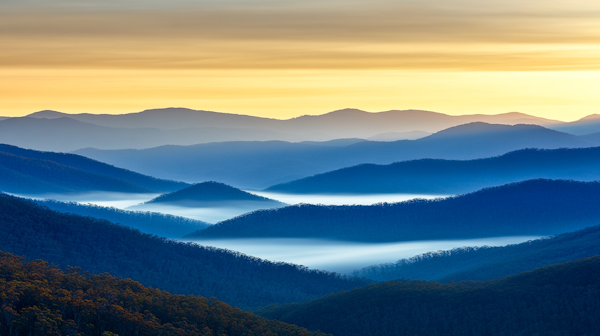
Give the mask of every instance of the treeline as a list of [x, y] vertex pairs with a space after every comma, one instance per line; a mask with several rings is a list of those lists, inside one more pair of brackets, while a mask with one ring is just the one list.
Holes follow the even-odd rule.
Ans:
[[43, 193], [53, 193], [99, 191], [142, 193], [171, 191], [180, 189], [188, 185], [185, 183], [159, 179], [109, 165], [79, 155], [62, 153], [46, 152], [25, 149], [0, 143], [0, 189], [7, 192], [36, 194]]
[[384, 281], [404, 278], [409, 279], [432, 280], [444, 282], [468, 280], [483, 280], [508, 276], [544, 266], [600, 255], [600, 226], [595, 226], [578, 231], [501, 247], [462, 247], [444, 251], [430, 252], [392, 263], [371, 266], [352, 272], [354, 276], [364, 277], [379, 281]]
[[546, 267], [497, 280], [482, 282], [462, 282], [447, 284], [422, 281], [390, 281], [332, 295], [307, 302], [267, 308], [257, 312], [265, 317], [278, 319], [314, 330], [318, 329], [335, 335], [354, 336], [398, 336], [402, 335], [437, 336], [524, 336], [534, 335], [557, 336], [600, 335], [600, 256], [590, 258]]
[[158, 289], [149, 288], [129, 279], [120, 279], [107, 274], [95, 275], [83, 274], [76, 267], [64, 272], [40, 260], [26, 262], [12, 254], [0, 252], [0, 304], [2, 311], [0, 322], [0, 336], [25, 336], [40, 335], [57, 336], [82, 335], [99, 336], [136, 335], [140, 336], [169, 335], [272, 335], [306, 336], [326, 334], [319, 332], [310, 332], [305, 329], [277, 321], [270, 321], [215, 300], [196, 296], [173, 295]]
[[581, 229], [599, 222], [600, 182], [578, 182], [567, 180], [553, 180], [537, 179], [495, 187], [486, 188], [476, 192], [442, 199], [428, 200], [420, 199], [391, 204], [386, 203], [367, 206], [327, 206], [303, 204], [276, 209], [257, 211], [233, 218], [188, 235], [192, 238], [272, 237], [307, 238], [322, 238], [359, 241], [399, 241], [441, 239], [457, 239], [517, 235], [549, 235]]
[[372, 283], [370, 280], [353, 278], [318, 270], [310, 270], [302, 266], [285, 263], [278, 263], [244, 255], [237, 252], [189, 243], [183, 243], [156, 236], [144, 234], [137, 230], [103, 220], [71, 214], [60, 213], [38, 205], [30, 201], [7, 195], [0, 195], [0, 250], [24, 256], [29, 260], [42, 259], [63, 267], [76, 266], [95, 274], [108, 272], [115, 276], [130, 278], [143, 284], [178, 294], [191, 294], [213, 297], [241, 308], [251, 308], [276, 303], [294, 302], [322, 296], [334, 292], [350, 289]]
[[270, 187], [265, 190], [289, 193], [384, 193], [453, 194], [470, 192], [487, 187], [536, 178], [569, 179], [588, 181], [600, 179], [600, 146], [591, 148], [563, 148], [551, 150], [535, 149], [531, 148], [515, 151], [496, 157], [472, 160], [456, 160], [424, 159], [399, 162], [387, 165], [363, 164], [333, 171]]
[[210, 224], [197, 220], [188, 218], [153, 212], [139, 211], [129, 211], [111, 207], [105, 207], [92, 204], [81, 204], [74, 202], [62, 202], [54, 200], [32, 200], [38, 204], [42, 205], [56, 211], [103, 219], [137, 229], [144, 233], [152, 234], [168, 238], [179, 238], [193, 231], [207, 227]]

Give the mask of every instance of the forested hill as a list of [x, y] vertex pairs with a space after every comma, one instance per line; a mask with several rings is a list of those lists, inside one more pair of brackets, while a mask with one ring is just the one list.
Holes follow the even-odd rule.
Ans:
[[316, 270], [309, 270], [302, 266], [268, 261], [244, 255], [236, 252], [188, 243], [183, 243], [156, 236], [152, 236], [124, 226], [113, 224], [107, 221], [49, 210], [30, 201], [7, 195], [0, 195], [0, 250], [24, 256], [29, 260], [41, 259], [63, 266], [78, 266], [92, 273], [108, 272], [115, 276], [130, 278], [145, 285], [178, 294], [193, 294], [216, 298], [235, 306], [249, 308], [275, 303], [294, 302], [317, 297], [342, 290], [348, 290], [372, 282], [364, 279], [347, 278], [333, 273]]
[[262, 310], [259, 314], [311, 329], [318, 329], [335, 335], [354, 336], [438, 335], [451, 336], [477, 336], [481, 335], [496, 336], [554, 335], [560, 336], [600, 335], [600, 257], [595, 257], [541, 268], [502, 279], [483, 282], [461, 282], [449, 284], [419, 281], [406, 282], [392, 281], [373, 285], [303, 303], [286, 305], [277, 309]]
[[525, 149], [511, 152], [501, 156], [474, 160], [457, 160], [425, 159], [399, 162], [387, 165], [364, 164], [333, 171], [270, 187], [265, 190], [288, 193], [406, 193], [453, 194], [470, 192], [487, 187], [536, 178], [569, 179], [588, 181], [600, 179], [600, 146], [590, 148], [564, 148], [551, 150]]
[[508, 276], [540, 267], [593, 256], [600, 255], [600, 226], [594, 226], [579, 231], [566, 233], [551, 237], [500, 247], [463, 247], [445, 251], [430, 252], [407, 259], [402, 259], [395, 263], [376, 265], [354, 271], [352, 275], [364, 277], [379, 281], [384, 281], [404, 278], [409, 279], [432, 280], [444, 282], [468, 280], [483, 280]]
[[119, 279], [107, 274], [97, 275], [83, 275], [76, 269], [70, 269], [67, 273], [49, 266], [43, 261], [26, 262], [11, 254], [0, 252], [0, 288], [2, 307], [2, 321], [0, 325], [0, 335], [12, 336], [51, 335], [88, 335], [92, 336], [125, 335], [149, 336], [154, 335], [245, 335], [326, 336], [320, 332], [310, 332], [305, 329], [277, 321], [270, 321], [215, 300], [196, 296], [173, 295], [158, 289], [149, 288], [129, 279]]
[[148, 204], [167, 204], [188, 206], [206, 204], [225, 205], [232, 202], [251, 202], [270, 203], [280, 205], [284, 204], [274, 200], [249, 193], [225, 184], [212, 181], [192, 185], [177, 191], [161, 195], [145, 203]]
[[[7, 186], [6, 180], [11, 180], [13, 184], [9, 184], [13, 190], [23, 189], [30, 193], [47, 192], [84, 191], [93, 190], [135, 192], [168, 192], [181, 189], [189, 185], [185, 183], [159, 179], [144, 175], [87, 158], [79, 155], [63, 153], [45, 152], [25, 149], [0, 143], [0, 156], [1, 154], [0, 167], [7, 176], [1, 179], [3, 184]], [[4, 188], [9, 192], [21, 192]]]
[[230, 219], [191, 234], [187, 238], [277, 237], [298, 238], [321, 238], [360, 241], [396, 241], [442, 239], [455, 239], [517, 235], [548, 235], [576, 230], [600, 223], [600, 182], [578, 182], [566, 180], [553, 180], [537, 179], [495, 187], [487, 188], [473, 193], [435, 200], [413, 200], [399, 203], [364, 206], [324, 206], [303, 204], [276, 209], [257, 211]]
[[111, 207], [106, 207], [90, 204], [81, 204], [74, 202], [63, 202], [52, 200], [33, 200], [38, 204], [45, 206], [55, 211], [70, 213], [102, 219], [121, 224], [141, 231], [142, 232], [156, 235], [168, 238], [179, 238], [187, 234], [192, 231], [207, 227], [209, 224], [198, 220], [154, 212], [138, 211], [129, 211]]

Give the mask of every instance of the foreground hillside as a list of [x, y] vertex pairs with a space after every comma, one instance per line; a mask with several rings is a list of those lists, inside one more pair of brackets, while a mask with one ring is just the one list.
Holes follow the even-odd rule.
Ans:
[[122, 169], [78, 155], [30, 150], [4, 144], [0, 144], [0, 189], [6, 192], [35, 194], [50, 193], [81, 192], [100, 191], [138, 193], [152, 193], [178, 190], [188, 185], [184, 183], [159, 179]]
[[32, 200], [37, 204], [42, 205], [56, 211], [103, 219], [139, 230], [144, 233], [152, 234], [168, 238], [179, 238], [187, 234], [192, 231], [207, 227], [209, 224], [198, 220], [166, 214], [154, 212], [138, 211], [129, 211], [111, 207], [106, 207], [90, 204], [81, 204], [74, 202], [63, 202], [52, 200]]
[[40, 206], [30, 201], [6, 195], [0, 195], [0, 246], [0, 250], [24, 256], [29, 260], [40, 259], [62, 266], [78, 266], [94, 274], [108, 272], [115, 276], [130, 278], [143, 284], [178, 294], [193, 294], [216, 298], [235, 306], [249, 308], [275, 303], [293, 302], [317, 297], [342, 290], [347, 290], [370, 283], [372, 281], [342, 277], [337, 274], [316, 270], [309, 270], [301, 266], [284, 263], [276, 263], [240, 254], [236, 252], [191, 244], [182, 243], [164, 238], [148, 235], [124, 226], [116, 225], [104, 220], [56, 212]]
[[335, 335], [354, 336], [431, 335], [448, 336], [553, 335], [567, 336], [600, 335], [600, 302], [600, 256], [546, 267], [501, 279], [484, 282], [463, 282], [448, 284], [419, 281], [392, 281], [373, 285], [303, 303], [286, 305], [278, 308], [265, 309], [259, 314], [311, 329], [318, 329]]
[[186, 237], [191, 238], [275, 237], [284, 238], [321, 238], [360, 241], [397, 241], [443, 239], [456, 239], [519, 235], [548, 235], [577, 230], [600, 222], [598, 207], [600, 203], [600, 183], [537, 179], [484, 189], [473, 193], [435, 200], [413, 200], [399, 203], [364, 206], [326, 206], [301, 204], [277, 209], [257, 211], [230, 219], [191, 234]]
[[420, 139], [389, 142], [364, 141], [344, 146], [331, 147], [307, 143], [293, 143], [278, 141], [254, 142], [253, 141], [213, 143], [190, 146], [165, 146], [140, 150], [100, 150], [89, 148], [76, 151], [76, 153], [101, 161], [157, 177], [188, 181], [214, 180], [247, 189], [263, 189], [274, 185], [333, 170], [365, 163], [386, 164], [401, 161], [427, 158], [461, 160], [477, 159], [501, 155], [511, 151], [528, 148], [552, 149], [563, 148], [578, 148], [600, 146], [594, 140], [559, 132], [534, 125], [517, 125], [513, 126], [478, 123], [471, 123], [450, 128]]
[[432, 280], [444, 282], [470, 280], [483, 280], [502, 277], [534, 269], [539, 267], [600, 255], [600, 226], [594, 226], [579, 231], [566, 233], [551, 237], [500, 247], [463, 247], [445, 251], [430, 252], [410, 258], [398, 260], [397, 262], [371, 266], [354, 271], [353, 275], [380, 281], [384, 281], [404, 278], [407, 279]]
[[76, 269], [71, 269], [66, 273], [39, 260], [27, 262], [11, 254], [0, 252], [0, 288], [2, 307], [2, 321], [0, 325], [0, 335], [12, 336], [39, 335], [137, 335], [141, 336], [160, 335], [292, 335], [296, 336], [325, 335], [319, 332], [313, 332], [277, 321], [269, 321], [215, 300], [194, 296], [173, 295], [158, 289], [147, 288], [129, 279], [119, 279], [107, 274], [97, 275], [83, 275]]
[[588, 181], [600, 179], [600, 146], [590, 148], [564, 148], [552, 150], [528, 149], [511, 152], [501, 156], [474, 160], [445, 160], [425, 159], [399, 162], [388, 165], [365, 164], [341, 169], [270, 187], [267, 191], [290, 193], [386, 193], [451, 194], [470, 192], [487, 187], [536, 178], [569, 179]]

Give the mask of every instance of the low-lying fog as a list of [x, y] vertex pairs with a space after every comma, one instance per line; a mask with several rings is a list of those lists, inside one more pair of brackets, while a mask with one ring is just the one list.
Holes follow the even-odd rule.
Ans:
[[265, 197], [289, 204], [297, 204], [302, 203], [332, 205], [369, 205], [384, 202], [392, 203], [405, 201], [417, 198], [432, 199], [441, 197], [445, 197], [448, 195], [435, 195], [413, 194], [289, 194], [259, 191], [254, 191], [246, 190], [246, 191], [260, 196]]
[[535, 236], [514, 236], [510, 237], [501, 237], [461, 240], [423, 241], [400, 242], [394, 243], [361, 243], [311, 239], [238, 239], [218, 240], [190, 240], [201, 245], [220, 247], [241, 252], [245, 254], [273, 261], [284, 261], [302, 265], [312, 268], [344, 273], [348, 273], [356, 269], [377, 264], [394, 262], [402, 258], [407, 258], [430, 251], [447, 250], [458, 247], [471, 246], [502, 246], [519, 243], [539, 238]]

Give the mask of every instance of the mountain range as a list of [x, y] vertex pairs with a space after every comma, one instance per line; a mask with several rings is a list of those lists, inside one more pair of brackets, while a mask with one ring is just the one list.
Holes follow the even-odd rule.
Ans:
[[23, 149], [15, 146], [0, 144], [0, 190], [12, 193], [34, 194], [57, 193], [90, 192], [98, 191], [132, 193], [152, 193], [176, 190], [188, 185], [184, 183], [155, 178], [119, 168], [78, 155], [61, 153], [45, 152]]
[[454, 194], [470, 192], [486, 187], [537, 178], [562, 179], [572, 179], [582, 181], [600, 180], [600, 146], [589, 148], [563, 148], [551, 150], [527, 149], [510, 152], [501, 156], [474, 160], [456, 160], [424, 159], [399, 162], [388, 165], [365, 164], [341, 169], [270, 187], [266, 191], [285, 193], [327, 194], [344, 193], [352, 194], [385, 193], [444, 194]]
[[600, 221], [598, 206], [600, 202], [600, 182], [578, 182], [574, 181], [537, 179], [484, 189], [468, 194], [430, 200], [419, 199], [397, 203], [385, 203], [366, 206], [332, 206], [301, 204], [272, 210], [260, 210], [226, 220], [186, 236], [191, 239], [257, 238], [311, 238], [371, 242], [460, 239], [522, 235], [548, 235], [567, 232], [594, 225]]
[[189, 146], [164, 146], [140, 150], [112, 150], [84, 149], [73, 152], [94, 159], [145, 174], [162, 178], [191, 182], [214, 180], [246, 189], [261, 189], [320, 173], [364, 163], [385, 164], [401, 161], [426, 158], [462, 160], [476, 159], [500, 155], [516, 150], [527, 148], [554, 149], [564, 147], [577, 148], [598, 146], [600, 143], [570, 134], [563, 133], [534, 125], [498, 125], [477, 122], [450, 128], [420, 139], [389, 142], [362, 141], [343, 146], [325, 146], [312, 143], [293, 143], [278, 141], [256, 142], [251, 141], [214, 143]]

